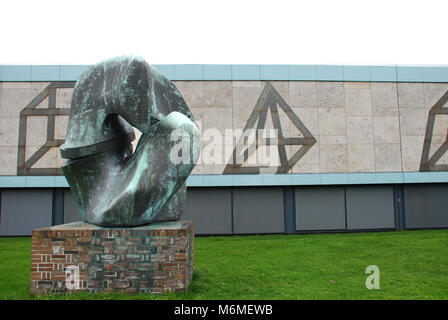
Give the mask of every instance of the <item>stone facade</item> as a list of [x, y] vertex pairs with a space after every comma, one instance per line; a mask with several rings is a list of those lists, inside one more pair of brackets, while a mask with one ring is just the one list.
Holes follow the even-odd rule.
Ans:
[[187, 290], [192, 279], [194, 264], [194, 227], [191, 221], [160, 223], [142, 227], [128, 228], [103, 228], [80, 222], [33, 230], [32, 237], [31, 278], [30, 294], [69, 293], [77, 291], [98, 292], [109, 292], [120, 291], [130, 293], [154, 293], [179, 292]]
[[[448, 90], [448, 83], [356, 82], [320, 81], [269, 81], [317, 141], [287, 173], [396, 172], [404, 171], [411, 172], [419, 171], [429, 111]], [[174, 81], [199, 123], [203, 134], [209, 129], [215, 129], [223, 138], [202, 140], [202, 157], [209, 157], [211, 146], [223, 151], [216, 157], [221, 160], [209, 163], [202, 158], [192, 174], [223, 174], [235, 143], [232, 136], [228, 136], [225, 129], [244, 129], [267, 81]], [[57, 148], [53, 147], [34, 162], [29, 161], [47, 139], [49, 125], [47, 116], [29, 116], [25, 129], [21, 128], [21, 112], [51, 82], [0, 82], [0, 175], [17, 175], [18, 168], [19, 130], [25, 131], [24, 161], [43, 174], [48, 174], [48, 168], [59, 168], [62, 162]], [[446, 142], [448, 123], [446, 114], [436, 114], [430, 149], [430, 156]], [[69, 108], [72, 88], [58, 88], [55, 96], [57, 109]], [[54, 139], [63, 140], [68, 117], [60, 112], [55, 115]], [[296, 128], [285, 115], [279, 114], [283, 132], [294, 136]], [[48, 108], [49, 100], [45, 98], [35, 109]], [[448, 153], [440, 158], [439, 163], [448, 164]], [[287, 146], [288, 157], [294, 152], [295, 146]]]

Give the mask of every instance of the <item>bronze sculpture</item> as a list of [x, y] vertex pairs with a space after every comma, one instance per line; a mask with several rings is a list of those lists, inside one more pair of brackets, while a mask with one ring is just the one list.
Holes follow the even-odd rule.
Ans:
[[[183, 211], [186, 197], [186, 187], [185, 182], [196, 162], [199, 154], [199, 133], [193, 116], [177, 88], [166, 78], [141, 58], [124, 56], [103, 61], [87, 69], [77, 82], [74, 89], [66, 138], [60, 149], [62, 157], [69, 160], [62, 167], [80, 212], [83, 221], [106, 227], [127, 227], [148, 224], [156, 221], [173, 220], [179, 219]], [[186, 147], [182, 149], [184, 161], [173, 161], [173, 149], [177, 152], [179, 143]], [[143, 133], [133, 154], [131, 142], [135, 139], [133, 127]]]

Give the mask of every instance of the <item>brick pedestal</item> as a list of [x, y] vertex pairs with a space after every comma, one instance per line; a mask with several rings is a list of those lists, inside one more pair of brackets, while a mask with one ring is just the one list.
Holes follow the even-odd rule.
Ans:
[[156, 293], [186, 291], [191, 281], [194, 267], [194, 227], [192, 221], [176, 221], [159, 223], [147, 226], [131, 228], [103, 228], [82, 222], [78, 222], [34, 230], [32, 234], [31, 283], [30, 290], [32, 295], [81, 291], [94, 292], [105, 292], [120, 291], [132, 293]]

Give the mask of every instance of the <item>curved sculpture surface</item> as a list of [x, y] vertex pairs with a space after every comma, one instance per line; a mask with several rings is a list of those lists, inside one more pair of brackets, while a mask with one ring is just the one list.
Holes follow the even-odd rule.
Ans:
[[[125, 56], [106, 60], [91, 67], [83, 73], [74, 88], [65, 143], [60, 147], [61, 157], [69, 159], [62, 167], [83, 220], [97, 225], [111, 227], [125, 227], [143, 225], [158, 221], [179, 219], [185, 206], [186, 194], [185, 182], [196, 162], [199, 154], [199, 131], [192, 114], [177, 88], [166, 78], [141, 58]], [[143, 133], [133, 153], [132, 143], [135, 138], [133, 126]]]

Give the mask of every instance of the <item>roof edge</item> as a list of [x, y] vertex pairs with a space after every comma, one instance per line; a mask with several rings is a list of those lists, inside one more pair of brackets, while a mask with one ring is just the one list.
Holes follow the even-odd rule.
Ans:
[[[448, 82], [448, 66], [374, 65], [303, 65], [269, 64], [155, 64], [154, 67], [171, 80], [188, 80], [192, 81], [211, 80], [259, 80], [282, 81], [332, 81], [379, 82]], [[75, 81], [90, 65], [0, 65], [0, 81], [4, 82], [55, 81]]]

